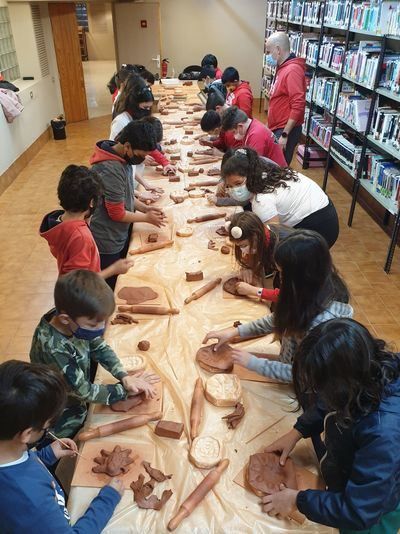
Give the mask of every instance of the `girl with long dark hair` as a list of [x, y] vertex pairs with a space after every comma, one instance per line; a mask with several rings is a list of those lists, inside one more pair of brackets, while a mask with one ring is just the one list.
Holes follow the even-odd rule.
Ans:
[[327, 195], [313, 180], [287, 167], [283, 168], [272, 165], [259, 158], [256, 152], [249, 148], [241, 148], [225, 154], [222, 165], [221, 175], [225, 183], [229, 194], [233, 199], [244, 202], [251, 201], [252, 210], [261, 220], [265, 224], [273, 223], [317, 231], [324, 237], [331, 248], [336, 241], [339, 233], [339, 223], [335, 207]]
[[382, 340], [374, 339], [365, 327], [352, 319], [335, 319], [319, 325], [310, 332], [300, 345], [294, 359], [293, 368], [293, 382], [296, 395], [300, 404], [305, 396], [313, 394], [317, 400], [312, 416], [307, 411], [299, 418], [291, 431], [267, 447], [266, 451], [279, 453], [282, 466], [299, 440], [324, 431], [324, 450], [322, 455], [317, 449], [322, 473], [327, 487], [326, 491], [317, 490], [295, 491], [282, 487], [281, 491], [263, 498], [263, 510], [271, 515], [285, 516], [296, 508], [314, 522], [338, 528], [342, 534], [359, 533], [387, 534], [400, 532], [400, 457], [399, 453], [400, 431], [400, 357], [388, 349]]
[[273, 361], [266, 358], [259, 358], [245, 351], [234, 349], [233, 358], [236, 363], [263, 375], [285, 382], [292, 382], [292, 360], [299, 344], [309, 331], [317, 325], [333, 318], [352, 317], [353, 310], [349, 303], [349, 294], [345, 283], [334, 268], [326, 241], [319, 233], [306, 230], [297, 230], [278, 243], [275, 250], [274, 259], [280, 275], [280, 294], [274, 313], [246, 324], [208, 333], [203, 342], [205, 343], [210, 339], [218, 339], [216, 348], [238, 335], [242, 338], [273, 334], [282, 342], [278, 361]]

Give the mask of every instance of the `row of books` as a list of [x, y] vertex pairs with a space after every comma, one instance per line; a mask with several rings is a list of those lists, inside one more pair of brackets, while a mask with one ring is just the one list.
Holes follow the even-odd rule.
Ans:
[[365, 97], [356, 91], [347, 92], [341, 91], [338, 96], [338, 101], [336, 114], [340, 118], [344, 120], [358, 131], [363, 133], [366, 131], [368, 119], [371, 103], [371, 99]]
[[310, 100], [319, 106], [323, 107], [329, 111], [330, 113], [334, 113], [339, 87], [339, 80], [335, 78], [324, 77], [322, 76], [314, 77], [310, 85]]
[[324, 20], [324, 24], [336, 26], [342, 28], [346, 28], [347, 26], [351, 11], [352, 0], [332, 0], [326, 3], [326, 10]]
[[292, 0], [290, 4], [289, 13], [289, 21], [291, 22], [307, 24], [321, 24], [323, 13], [323, 3], [314, 1]]
[[381, 106], [378, 104], [374, 110], [370, 132], [374, 139], [395, 149], [400, 151], [400, 111], [387, 106]]
[[267, 18], [274, 18], [287, 19], [289, 8], [289, 1], [285, 0], [275, 0], [271, 1], [267, 1]]
[[324, 41], [321, 45], [319, 61], [320, 65], [334, 70], [339, 73], [341, 69], [342, 64], [345, 54], [345, 45], [343, 39], [333, 37], [331, 38], [324, 38]]
[[393, 31], [396, 36], [399, 30], [396, 23], [396, 14], [399, 7], [399, 1], [384, 1], [372, 0], [368, 2], [355, 3], [352, 9], [350, 19], [350, 29], [355, 30], [359, 30], [372, 32], [378, 35], [391, 34]]
[[329, 145], [331, 136], [332, 128], [332, 122], [326, 117], [322, 115], [318, 114], [312, 114], [310, 118], [310, 134], [320, 142], [323, 147], [327, 149]]
[[296, 56], [306, 58], [308, 50], [309, 43], [314, 42], [318, 43], [319, 36], [315, 33], [297, 32], [289, 32], [289, 39], [291, 48], [291, 52], [295, 53]]
[[392, 92], [396, 94], [400, 94], [400, 55], [396, 54], [389, 54], [385, 55], [381, 72], [379, 85]]
[[397, 5], [396, 9], [393, 9], [391, 13], [390, 18], [388, 23], [387, 34], [390, 35], [399, 37], [400, 35], [400, 3], [397, 3]]
[[345, 165], [350, 168], [355, 175], [360, 158], [362, 149], [362, 144], [357, 137], [339, 129], [332, 137], [331, 148], [332, 153]]
[[343, 74], [355, 81], [363, 84], [372, 89], [373, 89], [378, 69], [380, 48], [380, 42], [374, 41], [362, 41], [355, 43], [351, 43], [348, 50], [345, 55], [344, 60]]
[[400, 166], [390, 158], [376, 154], [368, 154], [366, 177], [367, 180], [372, 184], [373, 190], [384, 198], [389, 199], [393, 204], [396, 210], [398, 210], [400, 198]]

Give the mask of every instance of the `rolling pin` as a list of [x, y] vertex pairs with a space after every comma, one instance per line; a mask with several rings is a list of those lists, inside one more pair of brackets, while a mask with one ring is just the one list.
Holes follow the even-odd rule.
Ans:
[[205, 156], [202, 157], [192, 158], [192, 160], [191, 164], [194, 165], [201, 165], [215, 163], [221, 160], [220, 159], [218, 156], [214, 156], [204, 157]]
[[188, 224], [197, 222], [195, 223], [203, 222], [216, 219], [223, 218], [226, 216], [226, 212], [222, 213], [218, 213], [208, 214], [189, 219], [186, 220]]
[[162, 418], [162, 412], [148, 415], [140, 415], [134, 416], [121, 420], [106, 424], [85, 432], [81, 432], [77, 437], [79, 441], [86, 441], [107, 436], [145, 425], [150, 421], [157, 420]]
[[184, 303], [187, 304], [193, 301], [198, 299], [204, 295], [209, 292], [220, 284], [222, 280], [222, 278], [218, 278], [206, 284], [197, 290], [195, 291], [188, 297], [184, 300]]
[[189, 187], [200, 187], [215, 186], [219, 184], [220, 182], [220, 180], [204, 180], [202, 181], [194, 182], [189, 183]]
[[201, 423], [204, 404], [204, 389], [202, 379], [198, 378], [196, 381], [193, 393], [191, 405], [190, 418], [190, 436], [192, 440], [198, 436], [200, 423]]
[[161, 249], [167, 247], [172, 246], [174, 242], [173, 240], [169, 240], [161, 242], [147, 244], [140, 247], [136, 249], [129, 250], [129, 254], [132, 255], [140, 254], [152, 251]]
[[122, 305], [118, 307], [118, 311], [128, 313], [163, 315], [170, 315], [179, 314], [179, 310], [176, 308], [161, 307], [141, 305], [132, 305], [126, 306]]
[[181, 505], [177, 513], [169, 522], [167, 527], [169, 532], [175, 530], [185, 518], [189, 516], [197, 506], [219, 481], [222, 474], [227, 468], [229, 464], [229, 459], [224, 459], [210, 472], [206, 476], [189, 496]]

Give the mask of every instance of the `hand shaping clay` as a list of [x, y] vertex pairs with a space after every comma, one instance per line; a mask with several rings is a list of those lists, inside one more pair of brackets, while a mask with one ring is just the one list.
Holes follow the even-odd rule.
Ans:
[[202, 271], [198, 271], [196, 272], [186, 272], [186, 281], [199, 281], [203, 280], [204, 276]]
[[158, 234], [156, 233], [152, 233], [148, 235], [147, 242], [149, 243], [153, 243], [158, 241]]
[[194, 439], [189, 454], [189, 459], [196, 467], [204, 469], [210, 469], [219, 463], [222, 458], [222, 447], [219, 440], [211, 436], [199, 436]]
[[210, 402], [216, 406], [235, 406], [240, 400], [242, 393], [240, 379], [234, 374], [216, 374], [208, 379], [205, 386], [205, 396]]
[[237, 283], [242, 281], [237, 277], [232, 277], [225, 281], [223, 285], [223, 290], [231, 294], [236, 296], [240, 296], [238, 292], [237, 294], [236, 287]]
[[137, 346], [139, 350], [145, 351], [149, 350], [150, 346], [150, 342], [146, 340], [140, 340]]
[[220, 250], [222, 254], [230, 254], [231, 250], [229, 246], [225, 245], [223, 245]]
[[245, 412], [243, 404], [239, 403], [238, 402], [235, 406], [235, 410], [231, 413], [226, 416], [222, 417], [222, 419], [226, 421], [229, 429], [235, 429], [238, 425], [244, 416]]
[[163, 172], [163, 167], [161, 165], [157, 165], [156, 167], [156, 171], [159, 172]]
[[127, 357], [121, 359], [121, 363], [123, 364], [124, 368], [127, 372], [137, 372], [145, 369], [146, 365], [145, 359], [141, 356], [139, 355], [136, 355]]
[[156, 299], [159, 295], [149, 287], [143, 286], [145, 287], [123, 287], [118, 293], [118, 297], [122, 300], [126, 301], [127, 304], [132, 305], [139, 304], [147, 301]]
[[92, 468], [93, 473], [104, 473], [112, 477], [123, 475], [129, 471], [129, 465], [135, 461], [130, 456], [132, 449], [121, 449], [121, 447], [117, 445], [112, 452], [101, 449], [100, 454], [101, 456], [94, 458], [94, 461], [97, 465]]
[[270, 494], [278, 492], [282, 483], [289, 489], [297, 489], [297, 485], [295, 469], [293, 462], [290, 458], [286, 459], [285, 466], [280, 466], [280, 455], [273, 453], [258, 453], [250, 456], [249, 463], [246, 470], [246, 481], [251, 490], [260, 497]]
[[229, 235], [229, 233], [224, 226], [220, 226], [216, 231], [217, 234], [224, 237]]
[[166, 437], [176, 439], [180, 439], [184, 429], [183, 423], [179, 423], [175, 422], [162, 420], [157, 423], [155, 430], [155, 434], [162, 437]]
[[143, 392], [136, 395], [130, 396], [125, 400], [119, 401], [109, 406], [114, 412], [126, 412], [139, 405], [142, 404], [145, 399], [145, 394]]
[[196, 360], [201, 368], [211, 373], [229, 373], [233, 370], [232, 351], [231, 347], [227, 344], [223, 344], [217, 351], [213, 350], [216, 344], [202, 347], [196, 352]]
[[193, 229], [189, 226], [185, 226], [177, 230], [176, 231], [176, 235], [180, 237], [190, 237], [193, 233]]

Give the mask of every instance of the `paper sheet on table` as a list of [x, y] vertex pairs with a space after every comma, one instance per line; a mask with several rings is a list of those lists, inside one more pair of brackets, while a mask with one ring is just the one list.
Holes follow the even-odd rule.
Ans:
[[[188, 462], [190, 405], [195, 381], [200, 375], [204, 380], [210, 375], [200, 369], [194, 361], [196, 353], [206, 333], [212, 330], [230, 326], [237, 320], [244, 322], [258, 318], [270, 311], [265, 304], [244, 299], [222, 299], [221, 286], [188, 305], [182, 303], [193, 290], [194, 284], [185, 281], [185, 271], [203, 270], [205, 281], [228, 274], [237, 269], [233, 255], [224, 255], [206, 248], [212, 232], [215, 237], [215, 220], [194, 225], [193, 237], [187, 238], [176, 238], [173, 247], [135, 257], [134, 276], [155, 282], [164, 286], [170, 305], [180, 309], [180, 315], [152, 318], [147, 316], [136, 325], [118, 325], [108, 328], [106, 338], [118, 355], [125, 356], [135, 354], [138, 341], [145, 338], [151, 342], [151, 348], [146, 354], [149, 364], [163, 379], [163, 419], [185, 423], [185, 431], [180, 440], [157, 437], [154, 433], [155, 422], [120, 434], [120, 440], [131, 445], [152, 445], [155, 449], [154, 466], [173, 476], [168, 486], [173, 490], [173, 496], [161, 511], [139, 510], [133, 500], [132, 491], [126, 491], [104, 533], [109, 534], [150, 534], [166, 532], [167, 524], [182, 502], [203, 479], [204, 473]], [[176, 529], [177, 534], [242, 534], [274, 532], [333, 533], [334, 529], [306, 521], [301, 527], [289, 521], [276, 519], [262, 513], [256, 497], [234, 483], [233, 479], [246, 462], [250, 454], [272, 441], [292, 425], [295, 419], [292, 388], [287, 385], [242, 381], [243, 397], [246, 414], [237, 429], [230, 430], [221, 418], [233, 409], [218, 408], [205, 401], [205, 410], [200, 434], [217, 436], [224, 444], [225, 454], [231, 463], [218, 484], [188, 518]], [[173, 216], [175, 227], [185, 224], [186, 219], [216, 209], [208, 207], [206, 199], [189, 199], [181, 204], [173, 205], [168, 192], [178, 188], [166, 180], [156, 180], [167, 191], [160, 203]], [[98, 491], [93, 488], [72, 487], [69, 499], [69, 507], [73, 523], [83, 514]], [[95, 414], [90, 410], [87, 426], [94, 426], [110, 421], [110, 416]], [[182, 137], [182, 129], [172, 129], [165, 132], [166, 137]], [[260, 344], [261, 339], [236, 345], [240, 348]], [[125, 284], [130, 273], [119, 278], [117, 289]], [[96, 380], [107, 380], [107, 373], [100, 372]], [[104, 439], [104, 443], [118, 441], [115, 435]], [[141, 225], [136, 223], [133, 233], [140, 232]], [[185, 111], [178, 111], [173, 118], [184, 116]], [[306, 468], [315, 469], [305, 461]], [[272, 352], [278, 352], [275, 343]], [[201, 147], [196, 143], [193, 148]]]

